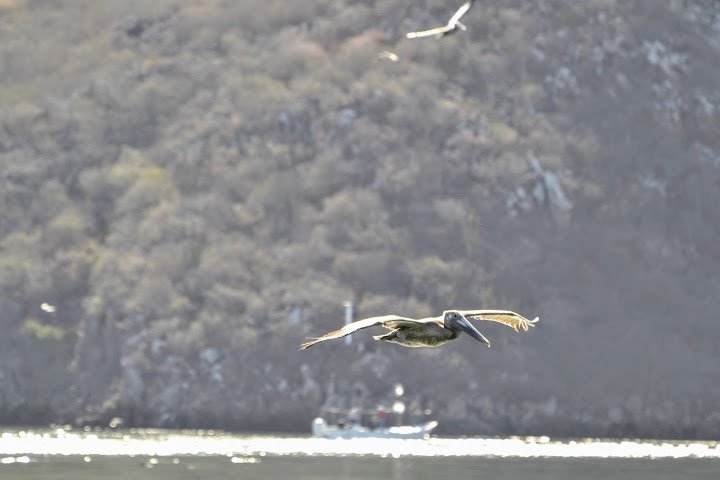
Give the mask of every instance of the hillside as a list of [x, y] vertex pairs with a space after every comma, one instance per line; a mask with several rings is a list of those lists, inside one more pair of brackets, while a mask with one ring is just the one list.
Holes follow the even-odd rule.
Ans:
[[[344, 0], [244, 0], [68, 1], [0, 0], [0, 423], [100, 422], [119, 415], [128, 425], [307, 431], [321, 404], [378, 403], [400, 382], [415, 403], [433, 409], [443, 433], [674, 437], [716, 437], [720, 421], [718, 293], [720, 281], [720, 6], [712, 0], [653, 2], [608, 0], [479, 0], [463, 21], [469, 30], [443, 39], [405, 39], [404, 33], [443, 24], [458, 1]], [[541, 322], [522, 336], [499, 324], [478, 326], [494, 345], [490, 350], [465, 338], [437, 350], [398, 348], [359, 334], [350, 348], [339, 342], [297, 353], [304, 338], [328, 332], [342, 323], [344, 300], [353, 300], [357, 318], [387, 313], [424, 317], [452, 307], [511, 309]], [[383, 50], [397, 54], [397, 63], [382, 56]]]

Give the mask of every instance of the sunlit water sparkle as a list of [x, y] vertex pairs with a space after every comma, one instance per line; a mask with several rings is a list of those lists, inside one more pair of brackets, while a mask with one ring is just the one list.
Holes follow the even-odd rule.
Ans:
[[233, 435], [222, 432], [144, 429], [89, 431], [65, 427], [45, 430], [7, 430], [0, 435], [0, 463], [28, 463], [36, 456], [69, 455], [83, 456], [88, 463], [95, 456], [142, 456], [153, 457], [204, 456], [228, 456], [235, 463], [258, 463], [264, 456], [354, 456], [403, 457], [460, 457], [578, 458], [720, 458], [720, 444], [716, 442], [686, 442], [588, 439], [563, 441], [542, 437], [508, 438], [432, 438], [425, 440], [371, 439], [333, 440], [302, 437], [250, 435]]

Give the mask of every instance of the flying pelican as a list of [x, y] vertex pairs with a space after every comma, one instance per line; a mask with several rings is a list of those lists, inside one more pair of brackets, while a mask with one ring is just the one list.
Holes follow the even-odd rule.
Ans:
[[461, 23], [460, 20], [469, 10], [476, 0], [469, 0], [462, 5], [450, 19], [447, 24], [447, 25], [433, 29], [417, 32], [411, 32], [406, 34], [406, 38], [419, 38], [431, 36], [435, 36], [436, 38], [440, 38], [446, 35], [449, 35], [456, 32], [459, 27], [463, 31], [467, 30], [466, 26]]
[[385, 341], [408, 347], [435, 347], [456, 339], [464, 331], [477, 340], [489, 347], [491, 343], [469, 322], [468, 318], [476, 320], [488, 320], [502, 323], [520, 331], [521, 328], [526, 331], [538, 321], [537, 317], [533, 320], [528, 320], [515, 312], [502, 310], [471, 310], [467, 311], [445, 310], [442, 316], [415, 319], [393, 315], [378, 316], [364, 319], [353, 322], [336, 331], [332, 332], [301, 345], [299, 350], [303, 350], [323, 341], [345, 337], [359, 330], [380, 325], [392, 331], [384, 335], [374, 336], [376, 340]]

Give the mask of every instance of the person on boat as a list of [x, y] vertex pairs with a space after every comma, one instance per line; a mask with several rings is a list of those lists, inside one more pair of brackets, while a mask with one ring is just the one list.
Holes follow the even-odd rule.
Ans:
[[421, 415], [422, 417], [422, 412], [417, 401], [413, 401], [410, 405], [409, 412], [409, 421], [412, 426], [416, 426], [420, 423]]
[[358, 407], [355, 407], [351, 408], [347, 415], [351, 428], [356, 426], [360, 424], [361, 416], [361, 412], [359, 408]]
[[380, 407], [378, 413], [377, 412], [378, 424], [378, 429], [384, 429], [386, 426], [386, 422], [387, 412], [386, 412], [384, 407]]

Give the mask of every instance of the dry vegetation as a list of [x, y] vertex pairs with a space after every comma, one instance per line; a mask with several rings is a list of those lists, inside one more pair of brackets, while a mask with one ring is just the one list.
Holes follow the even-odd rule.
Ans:
[[[441, 40], [404, 40], [404, 32], [434, 25], [457, 8], [456, 2], [379, 0], [269, 0], [43, 1], [0, 0], [0, 418], [1, 422], [102, 421], [119, 414], [130, 424], [304, 430], [333, 383], [337, 391], [358, 391], [371, 406], [400, 381], [416, 400], [434, 407], [446, 432], [706, 436], [720, 425], [718, 294], [720, 290], [720, 70], [720, 10], [714, 1], [527, 0], [480, 1], [465, 20], [470, 31]], [[509, 308], [542, 319], [537, 329], [521, 336], [489, 325], [482, 329], [494, 342], [491, 351], [463, 341], [438, 351], [414, 351], [364, 341], [295, 353], [303, 339], [339, 325], [344, 299], [353, 299], [357, 314], [435, 314], [446, 308]], [[398, 54], [398, 63], [377, 57], [385, 49]]]

